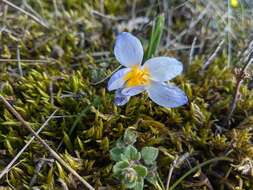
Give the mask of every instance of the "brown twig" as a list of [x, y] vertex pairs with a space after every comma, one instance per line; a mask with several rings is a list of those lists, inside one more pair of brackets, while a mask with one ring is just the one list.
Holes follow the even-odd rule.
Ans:
[[166, 45], [166, 49], [167, 48], [172, 45], [174, 44], [186, 34], [194, 28], [205, 16], [208, 12], [210, 8], [210, 4], [208, 1], [208, 3], [203, 11], [201, 12], [196, 20], [192, 20], [188, 28], [182, 31], [181, 33], [173, 35], [175, 36], [175, 39], [171, 40], [171, 42]]
[[53, 87], [53, 81], [50, 81], [49, 85], [50, 99], [51, 105], [54, 106], [54, 100]]
[[11, 2], [7, 0], [1, 0], [2, 2], [15, 9], [16, 9], [25, 14], [38, 23], [47, 28], [48, 28], [48, 25], [43, 21], [38, 18], [32, 14], [17, 6]]
[[253, 58], [251, 58], [237, 74], [236, 72], [236, 87], [231, 104], [230, 105], [229, 112], [226, 119], [226, 124], [229, 125], [229, 122], [231, 118], [236, 107], [236, 105], [240, 96], [240, 89], [241, 85], [246, 77], [247, 75], [247, 70], [250, 65], [253, 61]]
[[32, 187], [36, 181], [38, 175], [45, 162], [44, 158], [43, 160], [42, 158], [41, 161], [40, 159], [36, 165], [35, 169], [34, 174], [29, 184], [30, 187]]
[[[60, 143], [58, 145], [56, 149], [57, 152], [61, 147], [64, 142], [63, 139], [62, 139]], [[81, 118], [79, 117], [85, 115], [85, 112], [87, 111], [83, 111], [79, 114], [81, 115], [75, 115], [77, 116], [72, 115], [71, 117], [74, 117], [72, 116], [76, 117]], [[73, 126], [76, 126], [76, 121], [80, 119], [77, 119], [73, 124], [72, 128], [70, 130], [69, 135], [71, 135], [73, 131], [74, 127], [73, 129]], [[37, 172], [35, 172], [32, 178], [36, 179], [37, 176], [39, 172], [38, 170]], [[45, 162], [43, 162], [41, 167], [38, 169], [42, 168]], [[55, 116], [58, 117], [63, 117], [61, 116]], [[69, 117], [67, 116], [62, 116], [65, 117]]]
[[167, 190], [169, 190], [171, 178], [172, 176], [172, 174], [175, 168], [180, 166], [190, 155], [187, 151], [186, 153], [181, 156], [176, 158], [173, 162], [170, 167], [169, 173], [167, 178], [166, 189]]
[[197, 40], [197, 39], [196, 35], [193, 40], [192, 44], [190, 48], [189, 57], [189, 62], [184, 65], [184, 73], [187, 73], [190, 65], [191, 65], [193, 60], [195, 48]]
[[222, 48], [225, 41], [223, 39], [218, 45], [214, 52], [213, 53], [204, 64], [202, 68], [201, 73], [203, 73], [210, 64], [214, 61], [215, 57], [217, 57], [218, 54]]
[[50, 147], [33, 129], [30, 126], [22, 117], [9, 103], [1, 94], [0, 96], [0, 100], [1, 98], [3, 102], [8, 109], [21, 123], [26, 129], [30, 131], [35, 138], [45, 147], [56, 160], [61, 164], [71, 173], [78, 179], [82, 182], [82, 184], [86, 186], [89, 190], [96, 190], [84, 179], [73, 169]]
[[[1, 171], [0, 175], [0, 179], [9, 171], [12, 166], [16, 161], [22, 154], [30, 144], [31, 144], [35, 137], [33, 136], [26, 144], [18, 153], [6, 167]], [[38, 135], [44, 128], [52, 118], [58, 110], [59, 109], [55, 110], [45, 122], [39, 129], [36, 133]]]
[[195, 36], [192, 43], [189, 55], [189, 65], [193, 64], [192, 63], [193, 58], [194, 54], [195, 46], [197, 41], [197, 37]]
[[0, 62], [23, 62], [30, 63], [32, 64], [37, 62], [38, 63], [46, 63], [57, 62], [57, 60], [50, 58], [51, 59], [46, 60], [48, 59], [42, 60], [36, 60], [22, 59], [0, 59]]

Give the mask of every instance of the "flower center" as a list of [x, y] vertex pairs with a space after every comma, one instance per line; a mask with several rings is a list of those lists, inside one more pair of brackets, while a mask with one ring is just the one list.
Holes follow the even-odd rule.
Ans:
[[138, 66], [133, 66], [129, 72], [124, 76], [124, 80], [126, 81], [126, 87], [142, 86], [145, 85], [149, 84], [150, 80], [150, 74], [148, 69], [144, 67], [145, 68], [142, 68]]

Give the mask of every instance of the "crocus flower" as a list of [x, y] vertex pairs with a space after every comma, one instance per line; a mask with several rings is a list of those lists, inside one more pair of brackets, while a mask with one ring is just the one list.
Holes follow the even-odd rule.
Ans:
[[125, 67], [125, 68], [119, 70], [112, 75], [108, 83], [108, 91], [116, 90], [115, 99], [115, 103], [120, 106], [125, 104], [129, 101], [130, 97], [138, 94], [145, 91], [148, 93], [149, 98], [159, 105], [170, 108], [178, 107], [187, 103], [188, 99], [184, 92], [180, 89], [174, 85], [170, 83], [166, 83], [166, 81], [171, 80], [182, 72], [183, 68], [183, 64], [174, 58], [168, 57], [158, 57], [152, 58], [148, 60], [142, 65], [143, 56], [144, 54], [142, 45], [139, 39], [127, 32], [124, 32], [117, 36], [114, 51], [115, 56], [119, 63]]

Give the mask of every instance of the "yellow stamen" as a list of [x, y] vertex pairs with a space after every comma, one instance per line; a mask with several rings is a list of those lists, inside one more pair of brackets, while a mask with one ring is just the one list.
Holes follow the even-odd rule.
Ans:
[[129, 72], [124, 76], [124, 80], [126, 81], [126, 87], [132, 87], [137, 86], [146, 85], [150, 83], [150, 74], [148, 68], [142, 68], [138, 66], [133, 66]]

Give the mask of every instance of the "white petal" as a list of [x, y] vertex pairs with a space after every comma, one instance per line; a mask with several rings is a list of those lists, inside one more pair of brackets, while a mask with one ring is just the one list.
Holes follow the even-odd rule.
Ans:
[[141, 64], [143, 57], [143, 48], [141, 43], [140, 40], [131, 34], [126, 32], [124, 32], [117, 36], [115, 45], [114, 49], [114, 53], [116, 57], [117, 60], [123, 65], [127, 67], [130, 67], [137, 64]]
[[183, 91], [177, 87], [171, 84], [160, 83], [156, 82], [152, 82], [148, 89], [147, 89], [149, 97], [157, 104], [165, 107], [172, 108], [181, 106], [187, 103], [188, 102], [188, 98], [187, 97]]
[[122, 94], [129, 96], [134, 96], [144, 91], [145, 89], [145, 87], [143, 86], [138, 86], [134, 87], [125, 88], [122, 90]]
[[129, 100], [131, 96], [127, 96], [122, 94], [122, 89], [117, 89], [115, 95], [114, 103], [119, 106], [122, 106], [126, 104]]
[[123, 78], [126, 73], [131, 69], [127, 68], [124, 68], [119, 70], [113, 74], [108, 82], [108, 87], [107, 87], [109, 91], [110, 91], [123, 87], [123, 86], [125, 82]]
[[157, 58], [152, 58], [145, 62], [143, 66], [144, 67], [148, 68], [149, 71], [151, 75], [151, 78], [156, 81], [167, 81], [175, 77], [181, 73], [183, 69], [183, 64], [174, 58], [166, 57], [155, 57]]

